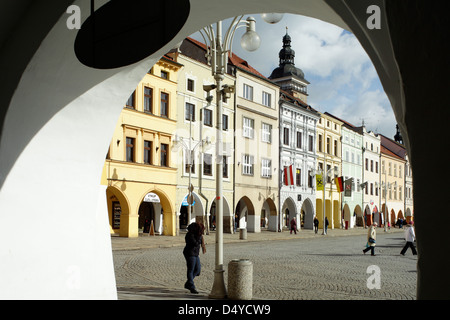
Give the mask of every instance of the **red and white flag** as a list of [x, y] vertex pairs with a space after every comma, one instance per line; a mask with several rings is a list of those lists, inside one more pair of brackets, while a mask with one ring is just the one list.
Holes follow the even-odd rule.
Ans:
[[293, 169], [293, 165], [291, 165], [287, 167], [284, 167], [284, 182], [286, 186], [289, 186], [294, 185]]

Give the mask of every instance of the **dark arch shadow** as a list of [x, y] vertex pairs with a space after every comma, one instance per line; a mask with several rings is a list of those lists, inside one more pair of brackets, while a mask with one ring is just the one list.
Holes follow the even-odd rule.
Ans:
[[112, 69], [131, 65], [144, 59], [157, 51], [172, 40], [185, 24], [190, 12], [190, 0], [173, 0], [169, 1], [163, 0], [156, 1], [140, 0], [112, 0], [93, 13], [83, 24], [75, 39], [75, 53], [80, 62], [87, 66], [99, 69]]

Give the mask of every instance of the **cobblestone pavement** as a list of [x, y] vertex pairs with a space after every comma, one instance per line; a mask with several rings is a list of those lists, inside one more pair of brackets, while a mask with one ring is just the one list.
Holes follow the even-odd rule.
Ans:
[[[386, 300], [411, 300], [416, 298], [416, 289], [417, 275], [416, 270], [417, 258], [408, 251], [404, 257], [399, 254], [404, 243], [403, 234], [399, 229], [386, 232], [379, 228], [377, 235], [376, 257], [362, 253], [366, 239], [366, 230], [355, 231], [333, 230], [326, 236], [305, 231], [291, 236], [288, 232], [259, 234], [255, 241], [239, 240], [239, 235], [225, 235], [224, 244], [224, 278], [227, 285], [227, 264], [233, 259], [249, 259], [253, 264], [253, 298], [264, 300], [363, 300], [367, 299]], [[183, 236], [174, 237], [163, 246], [166, 237], [159, 237], [163, 244], [150, 246], [153, 240], [149, 238], [131, 239], [113, 239], [113, 252], [119, 300], [138, 299], [207, 299], [212, 287], [214, 276], [214, 234], [207, 236], [207, 253], [201, 256], [202, 269], [201, 275], [194, 280], [200, 295], [193, 295], [183, 288], [186, 275], [185, 261], [182, 254]], [[378, 282], [381, 288], [373, 288]], [[379, 273], [379, 282], [374, 280]], [[378, 269], [368, 269], [371, 265]], [[271, 241], [262, 241], [271, 237]]]

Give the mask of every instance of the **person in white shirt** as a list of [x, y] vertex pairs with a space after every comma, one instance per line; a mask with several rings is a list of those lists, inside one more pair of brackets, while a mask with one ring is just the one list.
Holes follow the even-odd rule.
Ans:
[[405, 253], [409, 247], [411, 248], [413, 255], [417, 255], [417, 253], [416, 249], [414, 245], [415, 238], [415, 234], [412, 221], [410, 221], [408, 225], [405, 226], [405, 230], [404, 232], [406, 243], [402, 250], [400, 254], [403, 255], [405, 255]]

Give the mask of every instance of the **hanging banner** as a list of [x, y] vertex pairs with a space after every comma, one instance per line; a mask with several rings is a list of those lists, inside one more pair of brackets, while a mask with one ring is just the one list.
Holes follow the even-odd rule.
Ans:
[[323, 182], [322, 176], [321, 174], [317, 174], [316, 177], [316, 190], [323, 190], [324, 187]]
[[293, 170], [293, 166], [291, 165], [287, 167], [284, 167], [284, 184], [287, 186], [293, 186], [294, 184]]
[[342, 192], [344, 190], [343, 183], [343, 178], [342, 176], [340, 177], [336, 177], [335, 179], [335, 183], [337, 187], [338, 192]]
[[344, 196], [349, 197], [351, 197], [352, 193], [352, 190], [353, 178], [351, 178], [345, 181], [345, 189]]

